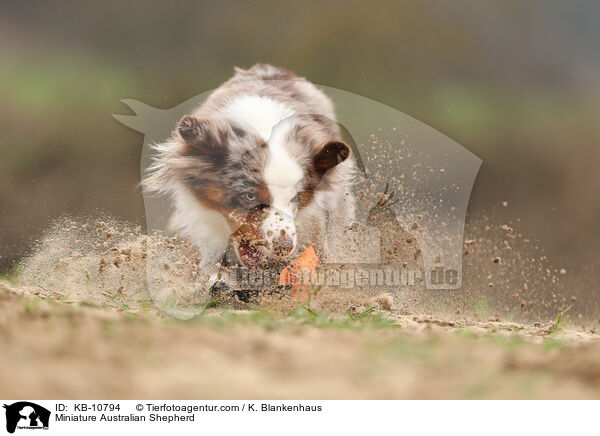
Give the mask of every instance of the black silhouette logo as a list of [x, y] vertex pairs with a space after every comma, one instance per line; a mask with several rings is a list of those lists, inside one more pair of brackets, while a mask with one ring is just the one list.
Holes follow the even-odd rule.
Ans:
[[31, 402], [22, 401], [7, 405], [2, 405], [6, 410], [6, 428], [9, 433], [14, 433], [17, 428], [22, 429], [48, 429], [51, 412], [45, 408]]

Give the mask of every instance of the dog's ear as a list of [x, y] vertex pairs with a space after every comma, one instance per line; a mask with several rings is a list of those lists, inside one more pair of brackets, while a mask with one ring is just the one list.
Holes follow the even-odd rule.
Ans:
[[191, 156], [205, 157], [209, 157], [216, 162], [220, 162], [224, 158], [227, 149], [228, 131], [226, 127], [220, 125], [217, 121], [209, 120], [201, 120], [194, 116], [186, 115], [178, 122], [177, 132], [184, 141], [185, 145], [184, 154]]
[[349, 157], [351, 152], [350, 148], [346, 143], [339, 141], [333, 141], [328, 143], [314, 156], [313, 160], [314, 168], [318, 174], [323, 175], [330, 169], [343, 162]]
[[182, 139], [183, 139], [187, 142], [193, 142], [201, 138], [202, 134], [201, 122], [197, 117], [186, 115], [179, 121], [178, 125], [177, 130]]

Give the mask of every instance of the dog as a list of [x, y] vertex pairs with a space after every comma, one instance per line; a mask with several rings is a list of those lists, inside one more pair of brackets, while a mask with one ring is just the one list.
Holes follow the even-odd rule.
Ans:
[[342, 232], [353, 223], [355, 215], [355, 199], [352, 188], [356, 167], [350, 147], [343, 140], [331, 100], [311, 83], [288, 70], [264, 64], [258, 64], [247, 70], [236, 68], [234, 76], [214, 91], [200, 107], [180, 120], [170, 140], [154, 146], [156, 154], [143, 183], [148, 190], [168, 195], [172, 200], [171, 230], [193, 243], [200, 250], [203, 267], [217, 264], [222, 260], [231, 241], [237, 260], [247, 268], [267, 268], [284, 265], [301, 250], [312, 244], [321, 259], [328, 259], [328, 238], [339, 238]]

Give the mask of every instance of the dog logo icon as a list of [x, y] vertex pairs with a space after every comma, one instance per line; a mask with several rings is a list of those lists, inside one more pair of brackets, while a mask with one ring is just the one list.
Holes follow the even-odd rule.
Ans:
[[6, 410], [6, 429], [10, 434], [14, 433], [16, 429], [48, 429], [51, 412], [45, 408], [34, 403], [25, 401], [21, 401], [8, 405], [2, 405]]

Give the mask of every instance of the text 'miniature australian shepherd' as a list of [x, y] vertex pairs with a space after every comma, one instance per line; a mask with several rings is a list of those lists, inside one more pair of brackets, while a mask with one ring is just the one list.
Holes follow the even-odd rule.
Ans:
[[322, 258], [328, 259], [327, 239], [341, 237], [340, 233], [354, 221], [355, 200], [351, 189], [355, 166], [349, 146], [343, 142], [331, 100], [310, 83], [287, 70], [268, 65], [259, 64], [247, 70], [236, 69], [235, 75], [212, 93], [197, 110], [181, 119], [170, 141], [156, 146], [157, 155], [145, 180], [145, 188], [170, 195], [174, 203], [170, 224], [173, 230], [196, 245], [201, 252], [203, 266], [217, 265], [226, 252], [230, 238], [238, 260], [247, 267], [267, 267], [284, 264], [311, 243]]

